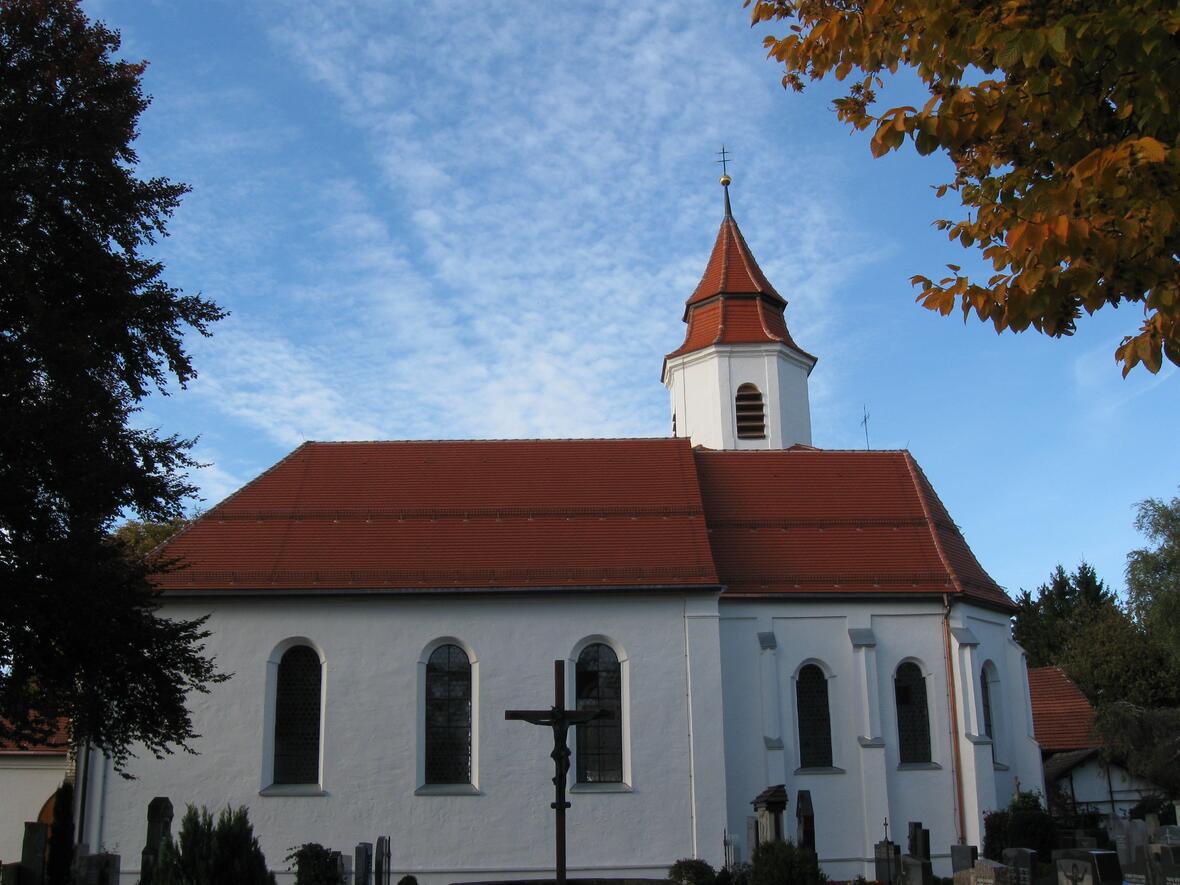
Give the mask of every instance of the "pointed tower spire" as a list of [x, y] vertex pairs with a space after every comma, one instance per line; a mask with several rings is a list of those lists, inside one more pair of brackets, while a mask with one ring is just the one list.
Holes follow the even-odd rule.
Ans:
[[701, 281], [687, 301], [683, 318], [687, 325], [685, 341], [664, 359], [663, 379], [672, 394], [674, 434], [691, 437], [694, 443], [714, 448], [785, 448], [798, 443], [812, 444], [806, 379], [817, 360], [793, 342], [784, 320], [786, 301], [772, 286], [759, 267], [732, 214], [729, 189], [732, 180], [727, 173], [728, 150], [720, 151], [725, 213]]

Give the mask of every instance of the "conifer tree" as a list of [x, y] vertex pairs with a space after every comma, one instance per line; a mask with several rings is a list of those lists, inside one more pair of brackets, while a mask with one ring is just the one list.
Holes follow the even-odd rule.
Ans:
[[136, 742], [159, 756], [194, 737], [185, 696], [220, 679], [202, 648], [202, 622], [159, 618], [146, 567], [109, 536], [117, 517], [162, 522], [178, 519], [194, 489], [187, 478], [192, 441], [136, 426], [135, 415], [144, 397], [174, 381], [182, 386], [196, 375], [181, 338], [188, 329], [203, 334], [224, 314], [213, 302], [168, 286], [153, 249], [188, 186], [165, 179], [136, 176], [136, 124], [150, 101], [140, 87], [145, 64], [118, 60], [119, 34], [87, 19], [76, 0], [0, 0], [0, 739], [37, 740], [53, 733], [58, 717], [68, 717], [74, 735], [106, 750], [122, 768]]

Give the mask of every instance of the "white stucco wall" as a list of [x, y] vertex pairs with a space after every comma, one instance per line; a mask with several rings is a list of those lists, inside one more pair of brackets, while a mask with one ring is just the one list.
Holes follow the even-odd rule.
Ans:
[[[281, 870], [290, 847], [312, 840], [350, 854], [356, 843], [389, 835], [396, 874], [414, 873], [424, 885], [463, 880], [551, 875], [553, 837], [551, 735], [548, 729], [503, 719], [507, 708], [544, 708], [552, 703], [552, 661], [567, 658], [567, 704], [573, 701], [573, 650], [588, 637], [607, 637], [622, 654], [631, 783], [620, 791], [572, 793], [568, 830], [570, 875], [662, 876], [672, 861], [695, 853], [717, 865], [721, 860], [725, 802], [717, 605], [714, 595], [527, 595], [434, 598], [374, 597], [170, 601], [166, 612], [184, 618], [210, 613], [208, 650], [232, 680], [192, 699], [198, 756], [179, 754], [162, 761], [142, 757], [130, 768], [137, 780], [125, 781], [95, 764], [85, 841], [122, 855], [123, 881], [136, 881], [145, 832], [147, 803], [156, 795], [171, 798], [179, 820], [186, 802], [217, 809], [245, 804], [272, 869]], [[324, 659], [323, 796], [261, 796], [267, 775], [264, 759], [268, 657], [290, 637], [307, 637]], [[478, 669], [474, 716], [478, 795], [414, 795], [420, 784], [418, 665], [424, 649], [440, 637], [454, 637], [470, 649]]]
[[65, 754], [0, 753], [0, 862], [6, 863], [20, 861], [25, 821], [36, 821], [45, 803], [63, 782], [66, 770]]
[[1110, 765], [1109, 772], [1096, 755], [1074, 768], [1058, 781], [1065, 796], [1073, 799], [1079, 809], [1088, 806], [1101, 813], [1125, 816], [1145, 796], [1163, 792], [1150, 782], [1134, 776], [1118, 765]]
[[[782, 449], [798, 443], [812, 445], [808, 390], [808, 377], [812, 362], [783, 344], [714, 346], [667, 360], [664, 381], [670, 393], [672, 412], [676, 417], [676, 436], [691, 438], [692, 444], [717, 449]], [[754, 384], [762, 394], [766, 421], [766, 439], [737, 439], [735, 398], [738, 388], [745, 383]]]
[[[921, 821], [930, 831], [936, 873], [950, 875], [949, 847], [957, 838], [953, 751], [944, 654], [942, 601], [749, 601], [721, 600], [722, 661], [729, 832], [740, 845], [742, 859], [749, 859], [746, 818], [753, 813], [749, 802], [768, 785], [785, 783], [790, 799], [785, 822], [787, 833], [794, 834], [797, 791], [810, 790], [814, 807], [817, 850], [826, 872], [834, 878], [872, 877], [873, 844], [883, 838], [885, 817], [889, 817], [891, 838], [905, 847], [907, 821]], [[1005, 615], [957, 602], [951, 609], [951, 628], [970, 626], [978, 641], [976, 667], [993, 660], [1002, 688], [992, 705], [1002, 709], [1001, 768], [991, 765], [990, 745], [967, 740], [971, 723], [959, 718], [966, 840], [979, 846], [982, 815], [1018, 776], [1023, 788], [1039, 785], [1040, 760], [1029, 734], [1027, 683], [1019, 648], [1009, 639]], [[834, 772], [800, 772], [794, 676], [807, 661], [817, 661], [828, 674]], [[914, 660], [925, 673], [933, 765], [926, 768], [900, 765], [892, 678], [900, 662]], [[979, 748], [985, 752], [988, 765], [975, 764]], [[957, 704], [976, 702], [959, 694]], [[854, 642], [849, 629], [863, 632]]]

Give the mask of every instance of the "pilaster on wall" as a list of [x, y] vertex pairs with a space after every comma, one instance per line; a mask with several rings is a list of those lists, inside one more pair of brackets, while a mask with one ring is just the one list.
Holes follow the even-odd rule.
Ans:
[[757, 635], [760, 648], [759, 669], [766, 778], [767, 785], [785, 783], [787, 769], [782, 731], [782, 706], [777, 655], [777, 641], [770, 624], [766, 623]]
[[981, 700], [976, 675], [979, 640], [971, 630], [965, 627], [951, 627], [951, 633], [955, 648], [954, 660], [959, 691], [958, 695], [959, 715], [962, 729], [961, 756], [964, 808], [977, 810], [975, 814], [966, 814], [964, 839], [970, 844], [982, 846], [983, 830], [982, 811], [997, 808], [992, 740], [983, 732]]
[[692, 815], [692, 854], [718, 868], [724, 863], [724, 837], [727, 811], [723, 717], [718, 715], [716, 701], [722, 697], [720, 634], [720, 619], [716, 596], [686, 599], [684, 612], [686, 676], [689, 699], [690, 758]]
[[870, 627], [854, 627], [847, 630], [854, 657], [854, 680], [858, 726], [857, 740], [860, 750], [861, 793], [864, 857], [872, 857], [879, 822], [889, 815], [885, 744], [881, 728], [880, 701], [878, 689], [876, 637]]

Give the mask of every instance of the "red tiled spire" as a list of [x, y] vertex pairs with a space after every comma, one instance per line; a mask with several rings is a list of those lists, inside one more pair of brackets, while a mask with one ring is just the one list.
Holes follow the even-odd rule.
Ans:
[[722, 181], [725, 191], [725, 213], [702, 279], [685, 305], [684, 320], [688, 325], [684, 343], [666, 358], [683, 355], [716, 344], [755, 344], [780, 342], [813, 359], [793, 341], [787, 329], [783, 315], [787, 302], [774, 288], [760, 269], [731, 212], [727, 175]]

